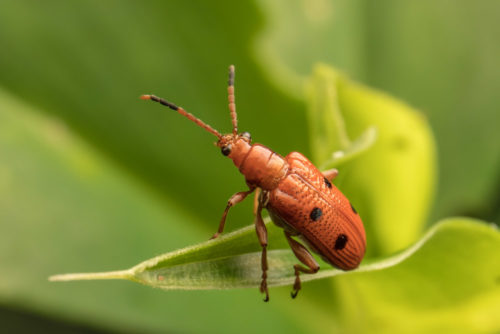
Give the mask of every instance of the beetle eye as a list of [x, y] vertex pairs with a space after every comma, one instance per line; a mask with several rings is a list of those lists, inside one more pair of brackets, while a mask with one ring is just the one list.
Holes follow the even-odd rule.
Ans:
[[228, 156], [231, 152], [231, 144], [229, 144], [221, 148], [221, 152], [224, 156]]
[[246, 139], [250, 142], [251, 140], [251, 134], [248, 132], [243, 132], [240, 136]]

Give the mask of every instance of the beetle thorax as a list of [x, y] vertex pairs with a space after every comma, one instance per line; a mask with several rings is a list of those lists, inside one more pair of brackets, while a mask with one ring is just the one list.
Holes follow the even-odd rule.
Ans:
[[232, 149], [228, 157], [232, 159], [234, 164], [245, 177], [247, 184], [256, 186], [265, 190], [270, 190], [275, 189], [281, 180], [285, 177], [288, 170], [288, 164], [283, 157], [264, 146], [259, 144], [250, 144], [250, 142], [242, 139], [231, 142]]

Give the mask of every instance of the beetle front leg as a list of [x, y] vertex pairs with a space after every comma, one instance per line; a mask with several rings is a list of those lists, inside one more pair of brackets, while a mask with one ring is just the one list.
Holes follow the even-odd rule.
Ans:
[[338, 174], [338, 170], [336, 169], [331, 169], [322, 172], [323, 176], [330, 181], [333, 181], [336, 177]]
[[262, 274], [262, 279], [260, 289], [261, 293], [265, 293], [266, 296], [264, 300], [265, 302], [269, 301], [269, 293], [267, 285], [267, 272], [268, 268], [267, 257], [267, 247], [268, 239], [267, 230], [261, 215], [262, 207], [260, 200], [259, 203], [256, 214], [255, 223], [256, 231], [258, 238], [260, 244], [262, 248], [261, 262]]
[[250, 194], [255, 190], [255, 186], [247, 191], [242, 192], [238, 192], [231, 196], [231, 197], [228, 201], [228, 202], [221, 219], [218, 230], [210, 239], [214, 239], [216, 238], [223, 232], [227, 215], [230, 208], [235, 205], [242, 201]]
[[294, 265], [295, 275], [295, 282], [293, 286], [293, 290], [291, 294], [292, 298], [295, 298], [301, 288], [300, 272], [311, 274], [316, 273], [320, 268], [318, 264], [314, 258], [304, 246], [292, 238], [290, 234], [285, 230], [285, 235], [288, 242], [293, 252], [299, 261], [307, 266], [307, 268], [299, 264]]

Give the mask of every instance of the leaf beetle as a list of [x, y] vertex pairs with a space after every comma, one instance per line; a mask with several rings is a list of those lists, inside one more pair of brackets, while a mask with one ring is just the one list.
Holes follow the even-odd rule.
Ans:
[[244, 176], [249, 189], [234, 194], [228, 201], [217, 230], [212, 239], [216, 238], [223, 232], [227, 215], [230, 208], [243, 200], [252, 193], [256, 192], [255, 225], [258, 239], [262, 248], [261, 264], [262, 276], [260, 291], [265, 294], [265, 301], [269, 300], [267, 281], [267, 247], [268, 243], [267, 230], [262, 217], [262, 209], [266, 209], [274, 223], [283, 229], [287, 241], [300, 263], [294, 265], [295, 280], [291, 294], [294, 299], [301, 288], [300, 273], [313, 274], [319, 270], [319, 265], [306, 247], [294, 238], [298, 237], [310, 249], [321, 256], [326, 262], [342, 270], [351, 270], [357, 268], [365, 253], [366, 239], [364, 227], [359, 215], [350, 202], [331, 182], [339, 174], [336, 169], [321, 172], [301, 153], [293, 152], [283, 157], [265, 146], [252, 142], [249, 132], [238, 133], [238, 129], [234, 90], [235, 69], [232, 64], [229, 68], [228, 93], [229, 110], [232, 122], [232, 133], [222, 134], [190, 113], [170, 102], [154, 95], [141, 95], [142, 99], [157, 102], [181, 114], [218, 138], [216, 145], [220, 148], [222, 154], [232, 160], [234, 164]]

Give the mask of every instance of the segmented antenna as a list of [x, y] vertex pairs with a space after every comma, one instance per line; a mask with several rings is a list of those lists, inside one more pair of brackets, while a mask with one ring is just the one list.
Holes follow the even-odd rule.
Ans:
[[230, 65], [229, 68], [228, 90], [228, 96], [229, 108], [232, 121], [233, 129], [233, 135], [237, 135], [238, 130], [237, 125], [237, 117], [235, 104], [234, 85], [235, 73], [235, 69], [234, 65]]
[[168, 107], [173, 110], [177, 111], [180, 114], [186, 117], [204, 129], [218, 137], [219, 139], [223, 136], [219, 132], [190, 113], [186, 111], [181, 107], [179, 107], [172, 103], [165, 100], [154, 95], [142, 95], [140, 98], [144, 100], [150, 100], [161, 104]]

